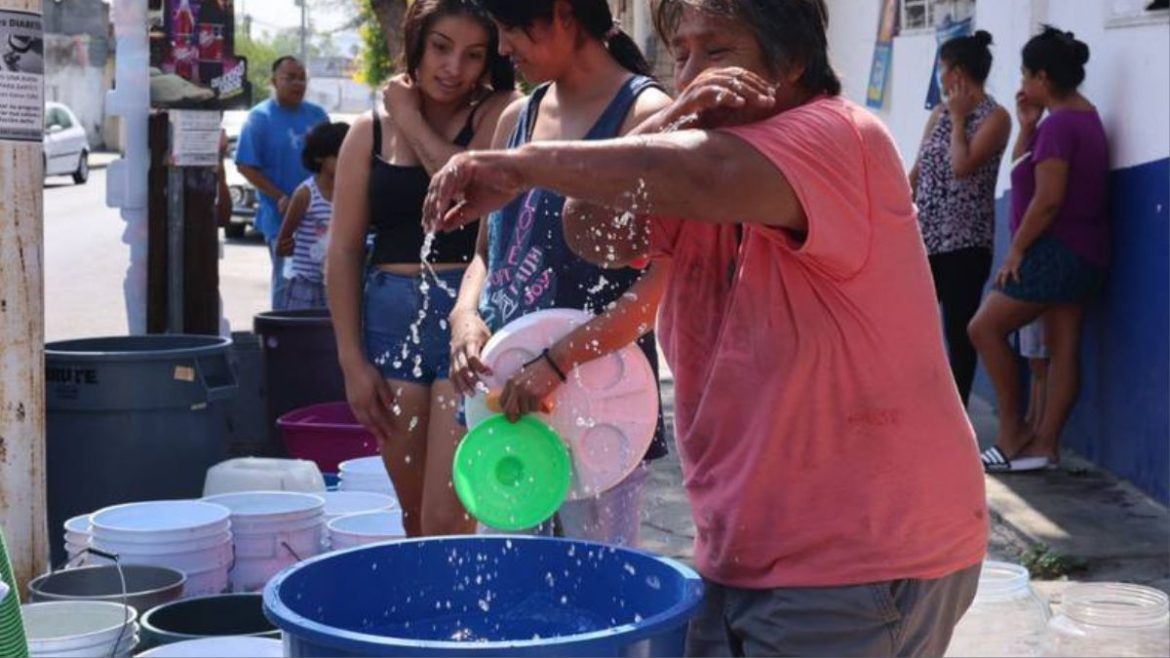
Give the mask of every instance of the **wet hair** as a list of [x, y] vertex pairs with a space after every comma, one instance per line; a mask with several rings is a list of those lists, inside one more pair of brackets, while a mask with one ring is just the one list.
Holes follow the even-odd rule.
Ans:
[[310, 172], [316, 174], [322, 170], [322, 162], [329, 157], [334, 157], [338, 156], [341, 146], [350, 127], [348, 123], [340, 122], [323, 122], [315, 126], [306, 134], [304, 147], [301, 156], [304, 167]]
[[298, 58], [292, 55], [284, 55], [279, 57], [273, 62], [271, 70], [272, 70], [272, 75], [275, 76], [281, 65], [286, 62], [290, 61], [299, 63]]
[[570, 7], [572, 15], [587, 34], [605, 45], [613, 58], [626, 69], [634, 73], [647, 76], [652, 75], [652, 69], [634, 40], [622, 30], [615, 21], [607, 0], [482, 0], [489, 13], [500, 23], [510, 28], [519, 28], [527, 30], [537, 21], [550, 22], [554, 19], [557, 1], [566, 1]]
[[1090, 50], [1086, 44], [1076, 39], [1072, 32], [1065, 32], [1049, 25], [1044, 25], [1042, 31], [1027, 42], [1022, 51], [1023, 66], [1033, 74], [1044, 71], [1057, 92], [1064, 93], [1075, 91], [1085, 79], [1085, 66], [1090, 58]]
[[964, 71], [975, 81], [981, 84], [985, 82], [989, 75], [993, 60], [990, 46], [993, 42], [992, 35], [988, 31], [980, 30], [973, 35], [953, 38], [942, 45], [939, 50], [939, 56], [941, 60]]
[[499, 41], [496, 26], [478, 0], [415, 0], [408, 9], [403, 23], [404, 39], [404, 51], [401, 58], [406, 64], [406, 72], [412, 79], [422, 62], [426, 47], [426, 40], [438, 19], [449, 16], [466, 16], [472, 18], [486, 30], [489, 40], [487, 46], [485, 72], [489, 79], [491, 88], [496, 91], [509, 91], [515, 88], [515, 74], [511, 62], [499, 54]]
[[727, 17], [742, 23], [753, 32], [765, 58], [766, 63], [773, 74], [780, 74], [790, 66], [803, 66], [805, 71], [798, 82], [806, 91], [819, 94], [837, 95], [841, 94], [841, 83], [829, 60], [827, 35], [828, 11], [824, 0], [660, 0], [654, 19], [656, 29], [663, 41], [669, 43], [677, 30], [685, 8], [690, 7], [710, 14]]

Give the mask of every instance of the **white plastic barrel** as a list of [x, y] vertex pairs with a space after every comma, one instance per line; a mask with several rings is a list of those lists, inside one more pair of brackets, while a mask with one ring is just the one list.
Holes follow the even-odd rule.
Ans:
[[233, 593], [259, 591], [274, 574], [300, 560], [320, 553], [325, 530], [324, 501], [319, 495], [281, 491], [257, 491], [225, 494], [209, 497], [204, 500], [231, 508], [235, 562], [229, 576]]
[[396, 539], [404, 538], [406, 534], [403, 524], [402, 513], [398, 511], [377, 511], [346, 515], [333, 519], [327, 524], [333, 550], [338, 550]]
[[323, 492], [326, 488], [323, 476], [317, 464], [309, 460], [248, 457], [224, 461], [210, 468], [207, 473], [203, 492], [205, 497], [238, 492], [267, 491], [285, 491], [310, 493]]
[[138, 642], [137, 610], [118, 603], [85, 601], [60, 601], [23, 605], [21, 611], [29, 646], [29, 655], [34, 658], [45, 656], [69, 658], [129, 656]]

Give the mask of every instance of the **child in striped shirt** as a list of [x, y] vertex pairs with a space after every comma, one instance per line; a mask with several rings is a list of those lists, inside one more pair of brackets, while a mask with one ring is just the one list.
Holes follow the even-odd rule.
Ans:
[[328, 229], [332, 211], [332, 199], [338, 153], [349, 127], [348, 123], [320, 123], [306, 135], [302, 158], [304, 166], [313, 174], [293, 192], [277, 238], [277, 254], [287, 257], [284, 274], [288, 281], [285, 308], [289, 310], [327, 308], [324, 278], [324, 264], [328, 241]]

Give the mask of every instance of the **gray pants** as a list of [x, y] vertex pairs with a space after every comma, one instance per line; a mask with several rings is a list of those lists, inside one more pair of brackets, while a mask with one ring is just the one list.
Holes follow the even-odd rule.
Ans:
[[954, 627], [973, 601], [982, 565], [976, 565], [937, 580], [905, 580], [844, 587], [751, 590], [726, 587], [708, 581], [704, 607], [688, 628], [686, 655], [695, 656], [943, 656]]

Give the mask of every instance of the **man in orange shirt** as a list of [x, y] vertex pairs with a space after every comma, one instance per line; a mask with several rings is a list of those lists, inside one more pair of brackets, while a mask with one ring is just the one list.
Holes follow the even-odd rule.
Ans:
[[987, 516], [975, 438], [949, 371], [931, 277], [900, 155], [887, 131], [873, 115], [839, 96], [840, 83], [828, 62], [824, 0], [661, 0], [656, 21], [675, 58], [680, 99], [626, 139], [585, 143], [538, 143], [508, 152], [470, 153], [454, 159], [433, 181], [426, 211], [432, 224], [445, 229], [492, 211], [530, 187], [550, 188], [576, 199], [565, 209], [565, 235], [581, 256], [613, 267], [647, 256], [670, 260], [672, 273], [659, 315], [659, 334], [676, 380], [676, 436], [696, 525], [696, 565], [708, 583], [705, 609], [690, 627], [689, 655], [942, 655], [953, 628], [972, 600], [986, 546]]

